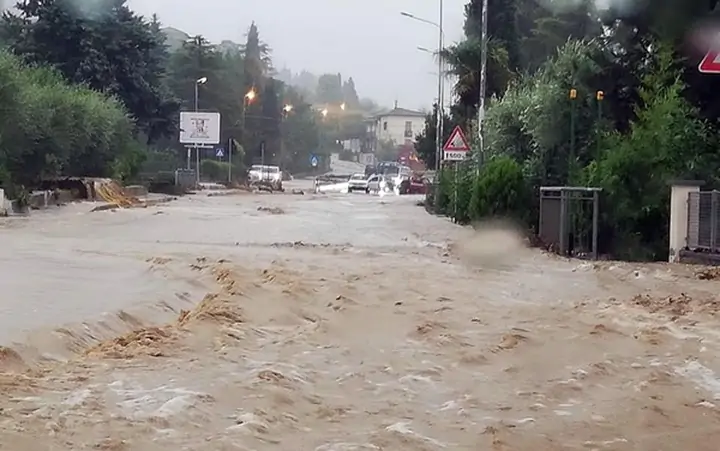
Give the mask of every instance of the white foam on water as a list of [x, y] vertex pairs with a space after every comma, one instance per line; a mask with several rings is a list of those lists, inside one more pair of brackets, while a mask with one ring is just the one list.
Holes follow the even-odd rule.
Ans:
[[691, 381], [697, 386], [709, 392], [713, 395], [713, 399], [720, 400], [720, 379], [714, 371], [706, 367], [697, 361], [694, 360], [688, 361], [682, 366], [675, 368], [675, 373], [686, 378]]

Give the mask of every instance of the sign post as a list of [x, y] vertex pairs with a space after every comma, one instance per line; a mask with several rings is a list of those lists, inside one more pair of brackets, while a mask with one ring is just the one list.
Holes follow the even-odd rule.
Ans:
[[450, 136], [448, 140], [443, 147], [444, 157], [444, 161], [464, 161], [470, 151], [470, 147], [463, 131], [460, 126], [456, 126]]
[[456, 126], [453, 130], [449, 138], [443, 147], [444, 161], [452, 161], [456, 162], [455, 166], [454, 177], [453, 215], [453, 220], [457, 220], [458, 200], [458, 181], [459, 163], [466, 160], [467, 156], [470, 151], [470, 147], [463, 131], [460, 126]]
[[208, 148], [213, 149], [215, 145], [220, 144], [220, 124], [221, 118], [219, 113], [215, 112], [195, 112], [180, 112], [180, 131], [179, 140], [181, 144], [185, 144], [188, 148], [188, 170], [190, 165], [190, 159], [191, 148], [196, 148], [196, 182], [199, 187], [200, 181], [200, 149]]

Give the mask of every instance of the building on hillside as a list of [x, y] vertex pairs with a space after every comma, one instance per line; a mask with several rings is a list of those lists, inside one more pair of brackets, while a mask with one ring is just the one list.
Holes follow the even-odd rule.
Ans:
[[424, 113], [398, 107], [396, 102], [395, 108], [389, 111], [377, 114], [367, 119], [366, 123], [367, 139], [364, 147], [369, 151], [376, 152], [379, 148], [380, 143], [390, 143], [395, 147], [400, 146], [411, 145], [415, 143], [416, 136], [424, 130], [425, 117]]

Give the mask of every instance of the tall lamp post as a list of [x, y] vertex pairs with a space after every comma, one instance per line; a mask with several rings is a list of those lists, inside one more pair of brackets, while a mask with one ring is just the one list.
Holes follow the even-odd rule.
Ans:
[[241, 118], [241, 123], [242, 143], [243, 147], [247, 147], [246, 126], [246, 119], [248, 106], [253, 102], [257, 95], [257, 94], [254, 88], [252, 88], [243, 96], [243, 108]]
[[436, 156], [435, 161], [436, 171], [439, 171], [442, 158], [442, 142], [444, 111], [443, 107], [444, 103], [444, 85], [443, 81], [444, 67], [444, 61], [442, 54], [444, 47], [443, 16], [443, 0], [439, 0], [439, 20], [437, 23], [414, 15], [407, 12], [401, 12], [402, 16], [431, 25], [438, 29], [438, 47], [437, 51], [438, 61], [438, 109], [436, 121]]
[[[194, 111], [197, 113], [199, 109], [199, 85], [204, 84], [208, 81], [207, 77], [203, 77], [196, 79], [194, 86]], [[196, 162], [196, 182], [199, 187], [200, 181], [200, 153], [199, 148], [197, 144], [195, 144]], [[190, 155], [188, 155], [188, 168], [190, 168]]]
[[574, 172], [576, 159], [575, 154], [576, 139], [575, 134], [576, 111], [577, 95], [577, 89], [573, 88], [569, 92], [569, 98], [571, 103], [570, 120], [570, 150], [568, 158], [568, 185], [571, 185], [574, 181]]
[[279, 165], [281, 170], [287, 170], [287, 168], [284, 168], [285, 153], [284, 148], [284, 121], [292, 111], [294, 107], [292, 104], [285, 104], [282, 110], [282, 115], [280, 123], [280, 152]]
[[602, 123], [602, 105], [604, 98], [604, 91], [599, 90], [596, 92], [597, 110], [597, 139], [596, 137], [597, 143], [597, 152], [596, 159], [600, 160], [601, 148], [600, 134]]

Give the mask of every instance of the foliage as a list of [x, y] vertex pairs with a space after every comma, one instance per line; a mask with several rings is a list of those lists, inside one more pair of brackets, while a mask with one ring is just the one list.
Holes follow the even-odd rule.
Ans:
[[532, 190], [523, 173], [522, 166], [511, 157], [501, 156], [490, 160], [478, 171], [473, 165], [461, 165], [456, 169], [448, 168], [441, 170], [438, 194], [440, 198], [439, 203], [440, 209], [438, 213], [449, 215], [455, 222], [465, 224], [489, 218], [502, 219], [509, 219], [527, 224], [530, 219], [529, 210], [532, 203]]
[[[201, 164], [201, 176], [203, 180], [211, 182], [228, 182], [228, 173], [230, 169], [230, 164], [226, 162], [209, 159], [204, 159]], [[245, 168], [241, 161], [237, 163], [233, 163], [232, 170], [233, 180], [240, 180], [244, 178], [246, 174]]]
[[[686, 30], [704, 30], [697, 22], [711, 17], [717, 2], [685, 2], [672, 0], [666, 5], [637, 1], [632, 9], [622, 9], [612, 2], [603, 11], [596, 8], [599, 3], [588, 0], [557, 2], [533, 0], [489, 1], [488, 99], [484, 126], [486, 166], [477, 169], [482, 159], [466, 164], [456, 177], [444, 171], [439, 178], [439, 210], [464, 223], [482, 217], [524, 212], [528, 226], [538, 223], [533, 193], [542, 185], [593, 185], [603, 189], [602, 226], [609, 250], [619, 257], [656, 259], [667, 257], [669, 178], [698, 178], [717, 186], [720, 163], [716, 137], [720, 128], [720, 105], [715, 99], [720, 80], [697, 73], [697, 56], [687, 53], [688, 43], [698, 46], [697, 35], [684, 36]], [[445, 50], [444, 56], [457, 80], [458, 101], [452, 108], [452, 119], [467, 129], [472, 127], [478, 101], [481, 13], [482, 0], [470, 0], [466, 8], [466, 40]], [[433, 117], [428, 117], [424, 134], [418, 140], [418, 151], [430, 158], [435, 134]], [[571, 89], [578, 97], [570, 99]]]
[[[424, 129], [416, 138], [415, 145], [415, 149], [421, 161], [425, 164], [427, 168], [435, 168], [436, 164], [436, 123], [438, 112], [438, 105], [434, 103], [432, 112], [426, 115], [424, 123]], [[444, 114], [442, 143], [446, 142], [449, 138], [456, 124], [451, 116]]]
[[[60, 175], [111, 176], [122, 179], [152, 178], [152, 174], [186, 166], [186, 148], [177, 141], [179, 110], [217, 111], [221, 116], [220, 145], [232, 142], [233, 172], [239, 179], [248, 165], [263, 159], [291, 171], [309, 170], [310, 154], [318, 154], [325, 161], [323, 154], [336, 150], [338, 140], [364, 135], [360, 101], [352, 77], [343, 82], [338, 74], [338, 107], [344, 102], [344, 114], [322, 119], [299, 90], [275, 78], [270, 46], [262, 40], [255, 22], [249, 28], [243, 46], [226, 40], [216, 46], [201, 36], [191, 37], [178, 30], [162, 27], [156, 15], [147, 20], [128, 9], [125, 0], [100, 0], [89, 2], [77, 0], [22, 0], [15, 10], [5, 12], [0, 23], [0, 37], [5, 46], [24, 61], [5, 53], [0, 54], [0, 98], [5, 116], [0, 128], [0, 185], [11, 191], [17, 186], [35, 187], [41, 179]], [[211, 160], [201, 164], [211, 178], [226, 179], [227, 164]], [[317, 78], [306, 72], [311, 91], [317, 88]]]
[[178, 105], [163, 86], [166, 59], [165, 42], [157, 21], [148, 21], [130, 11], [123, 0], [109, 0], [84, 3], [72, 0], [39, 0], [18, 2], [17, 12], [4, 12], [2, 22], [2, 38], [12, 51], [32, 63], [51, 65], [73, 83], [84, 84], [95, 90], [108, 93], [120, 99], [135, 120], [137, 128], [152, 142], [174, 130]]
[[608, 134], [603, 141], [603, 146], [606, 150], [601, 157], [586, 168], [588, 183], [603, 188], [607, 194], [606, 220], [611, 221], [616, 225], [619, 256], [627, 258], [667, 258], [667, 248], [663, 240], [668, 235], [669, 215], [669, 191], [666, 184], [672, 179], [698, 179], [714, 182], [717, 178], [716, 168], [720, 167], [720, 160], [711, 140], [708, 124], [699, 117], [699, 111], [681, 96], [685, 88], [673, 66], [670, 52], [659, 53], [653, 72], [644, 79], [640, 94], [644, 105], [637, 113], [637, 120], [632, 123], [628, 133], [624, 134], [614, 131]]
[[4, 106], [0, 114], [0, 185], [11, 191], [18, 186], [34, 186], [43, 178], [65, 175], [75, 176], [128, 177], [135, 174], [144, 158], [144, 148], [132, 136], [134, 124], [119, 101], [85, 87], [68, 84], [57, 71], [44, 67], [30, 67], [14, 56], [6, 52], [0, 52], [0, 100]]

